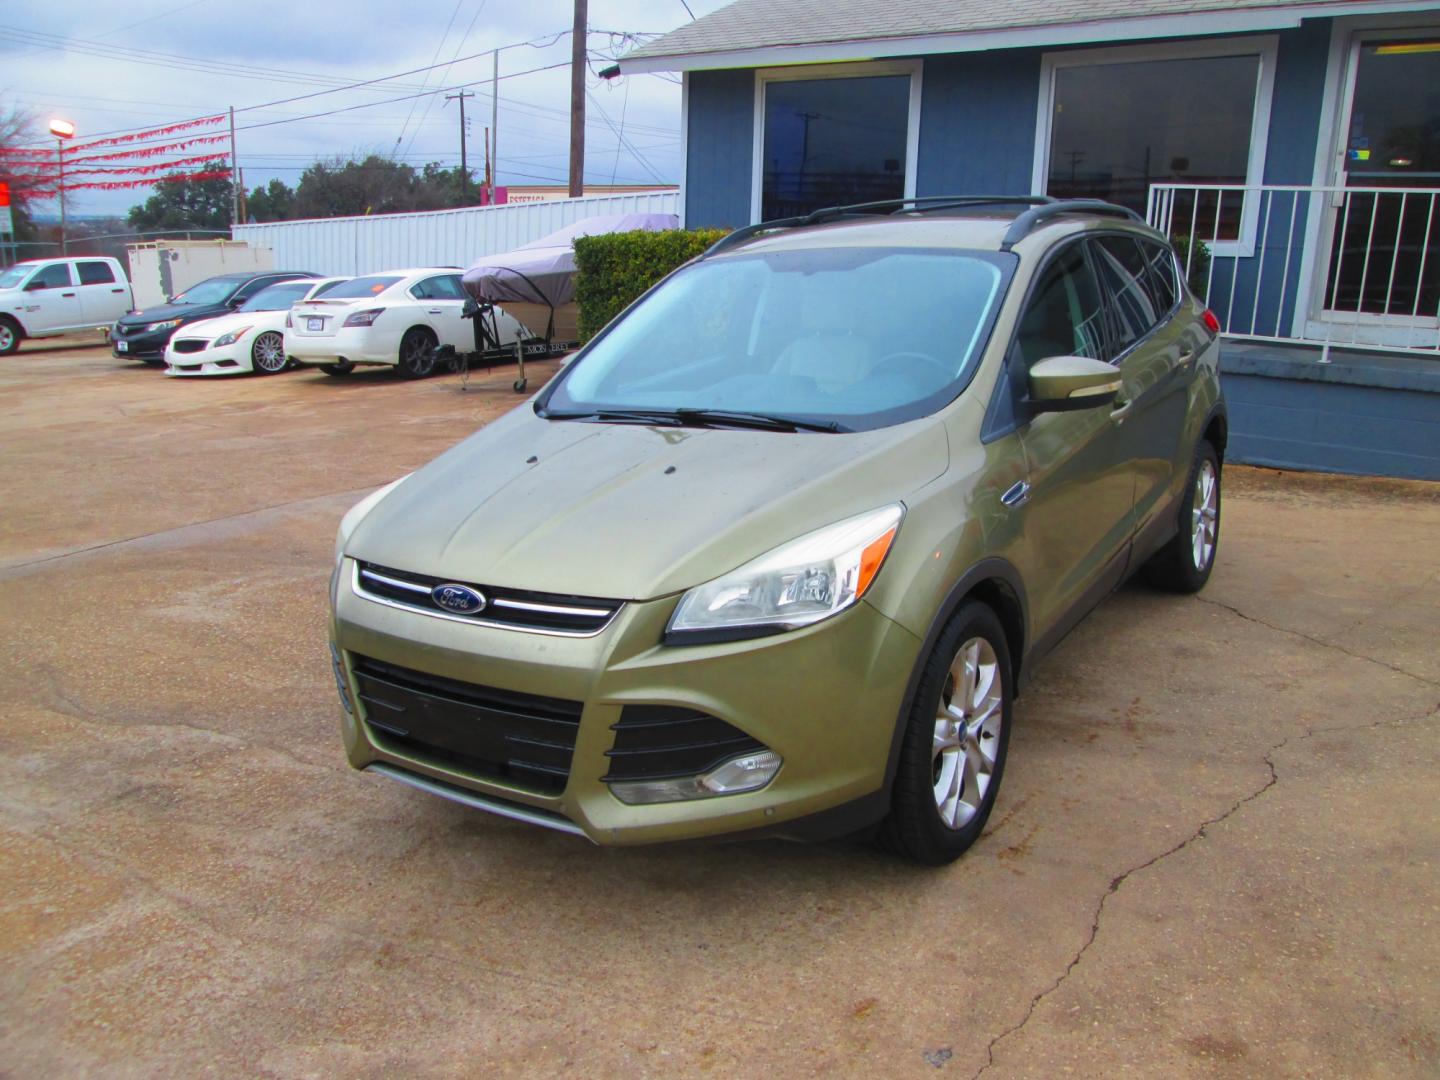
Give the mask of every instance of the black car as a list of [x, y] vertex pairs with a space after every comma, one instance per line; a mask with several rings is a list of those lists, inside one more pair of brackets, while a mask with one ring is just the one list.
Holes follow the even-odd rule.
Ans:
[[263, 273], [245, 272], [215, 276], [197, 283], [174, 297], [169, 303], [125, 314], [115, 323], [111, 330], [112, 354], [119, 358], [131, 358], [154, 364], [162, 364], [164, 348], [176, 330], [183, 325], [225, 314], [237, 308], [264, 288], [282, 281], [320, 277], [312, 272], [290, 272], [268, 271]]

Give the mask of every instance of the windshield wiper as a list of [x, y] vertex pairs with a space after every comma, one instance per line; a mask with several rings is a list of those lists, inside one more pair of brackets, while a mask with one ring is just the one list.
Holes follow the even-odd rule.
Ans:
[[810, 431], [837, 433], [847, 430], [834, 420], [819, 421], [796, 417], [752, 412], [682, 407], [675, 409], [673, 413], [684, 420], [705, 424], [730, 426], [789, 432]]
[[563, 412], [547, 410], [543, 411], [537, 410], [537, 415], [544, 419], [561, 420], [590, 420], [603, 422], [649, 424], [668, 426], [680, 426], [685, 422], [672, 411], [623, 410], [601, 409], [600, 410]]
[[687, 407], [671, 409], [603, 409], [567, 412], [537, 410], [537, 414], [546, 419], [649, 424], [669, 426], [697, 426], [742, 428], [784, 432], [811, 431], [837, 433], [849, 430], [834, 421], [817, 421], [794, 417], [751, 412]]

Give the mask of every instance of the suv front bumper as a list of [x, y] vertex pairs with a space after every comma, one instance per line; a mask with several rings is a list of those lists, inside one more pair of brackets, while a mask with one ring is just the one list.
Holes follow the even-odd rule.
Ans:
[[[337, 672], [353, 709], [341, 712], [347, 759], [359, 770], [379, 765], [392, 776], [501, 814], [580, 833], [599, 844], [632, 844], [681, 840], [752, 831], [802, 835], [801, 820], [881, 793], [901, 703], [920, 647], [919, 639], [862, 601], [840, 615], [803, 630], [740, 642], [677, 647], [659, 644], [678, 597], [625, 605], [606, 628], [592, 637], [560, 637], [457, 622], [374, 602], [351, 588], [353, 564], [348, 558], [337, 573], [331, 634], [339, 661]], [[356, 673], [366, 659], [480, 687], [576, 703], [580, 719], [567, 775], [559, 791], [545, 792], [403, 746], [373, 722]], [[636, 705], [688, 709], [718, 718], [768, 747], [784, 760], [773, 780], [761, 790], [683, 801], [628, 806], [613, 795], [605, 780], [623, 708]]]

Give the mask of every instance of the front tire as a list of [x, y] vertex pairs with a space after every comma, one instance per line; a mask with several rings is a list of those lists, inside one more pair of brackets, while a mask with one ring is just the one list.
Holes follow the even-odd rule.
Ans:
[[432, 332], [426, 329], [416, 327], [407, 331], [403, 337], [400, 345], [397, 369], [401, 376], [408, 379], [417, 379], [427, 377], [435, 370], [437, 355], [437, 341]]
[[6, 317], [0, 317], [0, 356], [10, 355], [16, 352], [18, 348], [23, 335], [17, 323]]
[[881, 825], [880, 840], [885, 846], [920, 863], [938, 866], [954, 861], [979, 839], [997, 798], [1007, 756], [1013, 694], [1011, 662], [1004, 630], [993, 610], [978, 601], [966, 601], [948, 623], [925, 662], [903, 738], [889, 816]]
[[251, 355], [252, 367], [255, 373], [262, 375], [274, 374], [284, 370], [288, 364], [288, 358], [285, 352], [283, 337], [280, 333], [271, 331], [259, 334], [252, 346]]
[[1196, 593], [1208, 582], [1218, 550], [1221, 502], [1221, 470], [1219, 456], [1209, 441], [1203, 440], [1199, 443], [1187, 483], [1186, 495], [1181, 505], [1176, 535], [1147, 562], [1144, 569], [1148, 582], [1156, 588], [1177, 593]]

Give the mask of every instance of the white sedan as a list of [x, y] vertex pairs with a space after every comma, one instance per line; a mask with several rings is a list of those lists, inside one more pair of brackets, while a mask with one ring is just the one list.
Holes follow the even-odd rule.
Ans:
[[[352, 279], [321, 297], [295, 305], [285, 331], [285, 351], [298, 363], [318, 366], [329, 375], [346, 375], [360, 364], [392, 366], [406, 378], [421, 378], [433, 372], [438, 352], [446, 347], [462, 353], [475, 350], [474, 320], [462, 317], [467, 297], [461, 285], [461, 272], [452, 268], [426, 268], [391, 271]], [[495, 315], [501, 346], [532, 336], [518, 321], [497, 308]]]
[[202, 376], [246, 373], [273, 374], [283, 370], [289, 362], [284, 345], [284, 328], [291, 306], [298, 301], [321, 296], [349, 279], [337, 277], [315, 280], [306, 279], [281, 282], [264, 288], [232, 313], [192, 323], [178, 331], [165, 347], [163, 354], [167, 376]]

